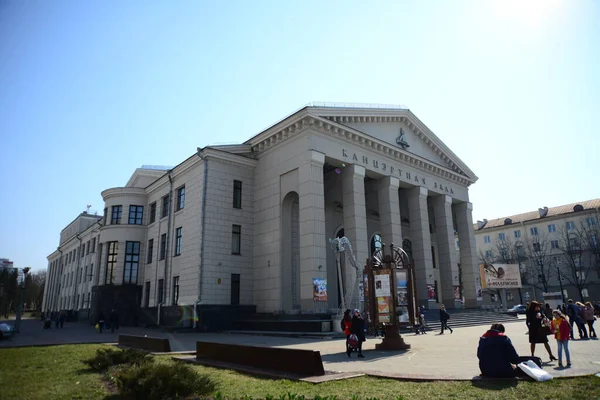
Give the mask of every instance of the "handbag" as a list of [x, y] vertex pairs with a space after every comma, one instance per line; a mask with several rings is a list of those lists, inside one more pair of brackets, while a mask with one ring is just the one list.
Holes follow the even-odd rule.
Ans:
[[359, 340], [357, 336], [358, 335], [352, 334], [348, 337], [348, 344], [351, 348], [355, 348], [358, 347]]
[[540, 334], [547, 335], [545, 336], [549, 335], [554, 334], [549, 326], [543, 326], [543, 324], [540, 328]]

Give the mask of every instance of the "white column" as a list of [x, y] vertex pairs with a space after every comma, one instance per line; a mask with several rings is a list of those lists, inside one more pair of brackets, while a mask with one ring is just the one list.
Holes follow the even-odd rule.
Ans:
[[[326, 254], [327, 244], [325, 228], [324, 192], [323, 179], [323, 167], [326, 155], [313, 150], [308, 150], [306, 163], [299, 168], [299, 218], [300, 248], [300, 302], [301, 310], [313, 310], [313, 277], [326, 276]], [[325, 303], [322, 308], [327, 308]]]
[[[367, 230], [366, 209], [365, 188], [364, 184], [365, 172], [365, 168], [357, 165], [350, 165], [344, 169], [342, 176], [344, 233], [351, 243], [359, 271], [363, 269], [366, 261], [369, 256], [369, 239]], [[345, 276], [345, 290], [355, 292], [350, 304], [352, 306], [358, 306], [358, 286], [356, 269], [349, 265], [345, 265], [344, 278]]]
[[380, 180], [378, 188], [378, 193], [379, 211], [381, 235], [385, 244], [388, 245], [393, 244], [397, 247], [402, 247], [401, 217], [400, 213], [399, 194], [399, 179], [394, 177], [386, 177]]
[[415, 268], [416, 294], [418, 304], [427, 304], [428, 298], [428, 284], [434, 285], [433, 267], [433, 263], [431, 251], [431, 238], [429, 228], [429, 219], [427, 203], [428, 190], [423, 187], [415, 187], [408, 190], [408, 201], [413, 260]]
[[457, 265], [457, 254], [455, 246], [453, 221], [452, 216], [452, 197], [447, 195], [441, 195], [433, 198], [433, 202], [435, 218], [436, 235], [438, 250], [438, 265], [440, 272], [440, 288], [442, 300], [447, 308], [455, 308], [454, 298], [453, 275], [452, 269]]
[[480, 284], [479, 279], [479, 272], [475, 237], [472, 216], [472, 204], [467, 202], [455, 204], [453, 207], [455, 211], [460, 250], [460, 258], [462, 277], [463, 295], [465, 299], [465, 308], [473, 308], [478, 306], [476, 298], [476, 285]]

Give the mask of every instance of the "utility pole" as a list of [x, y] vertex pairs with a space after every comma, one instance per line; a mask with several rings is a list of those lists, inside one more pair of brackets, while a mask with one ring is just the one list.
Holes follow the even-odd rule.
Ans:
[[23, 268], [23, 280], [21, 286], [20, 284], [19, 299], [17, 306], [17, 310], [14, 329], [15, 329], [15, 332], [20, 333], [20, 326], [22, 310], [23, 300], [23, 294], [25, 290], [26, 282], [27, 275], [30, 269], [29, 267], [25, 267], [27, 268]]

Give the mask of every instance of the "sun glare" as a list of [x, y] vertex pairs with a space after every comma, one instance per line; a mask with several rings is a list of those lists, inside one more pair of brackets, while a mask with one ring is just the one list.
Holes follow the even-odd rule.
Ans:
[[513, 24], [517, 24], [522, 27], [529, 28], [535, 30], [547, 29], [563, 11], [566, 2], [559, 0], [499, 0], [492, 3], [492, 9], [497, 18]]

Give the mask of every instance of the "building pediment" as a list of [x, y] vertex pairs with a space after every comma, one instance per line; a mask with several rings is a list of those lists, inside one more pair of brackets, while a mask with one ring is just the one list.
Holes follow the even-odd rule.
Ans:
[[397, 108], [381, 109], [325, 107], [306, 107], [262, 132], [245, 143], [251, 145], [254, 152], [264, 151], [307, 129], [312, 129], [324, 134], [333, 136], [380, 153], [385, 156], [397, 159], [421, 169], [467, 185], [475, 182], [478, 178], [454, 153], [409, 110]]
[[311, 113], [317, 113], [321, 117], [352, 129], [370, 137], [380, 140], [402, 151], [449, 169], [465, 177], [474, 182], [478, 179], [475, 174], [430, 130], [408, 109], [363, 109], [331, 108], [325, 107], [311, 110]]

